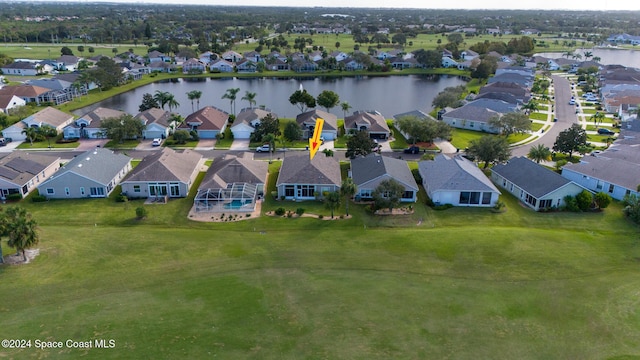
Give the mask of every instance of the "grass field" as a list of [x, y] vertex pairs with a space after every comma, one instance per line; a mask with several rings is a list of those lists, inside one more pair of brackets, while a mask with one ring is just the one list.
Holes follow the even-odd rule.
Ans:
[[[639, 354], [640, 314], [638, 301], [640, 244], [638, 229], [622, 218], [618, 204], [600, 214], [536, 214], [525, 209], [510, 197], [505, 197], [507, 211], [499, 214], [477, 209], [453, 209], [436, 212], [417, 203], [415, 215], [396, 217], [373, 217], [361, 206], [351, 205], [352, 220], [336, 220], [261, 218], [235, 223], [214, 224], [191, 222], [185, 217], [192, 200], [175, 200], [166, 205], [148, 206], [149, 218], [143, 221], [134, 220], [134, 210], [141, 202], [116, 203], [111, 200], [53, 201], [46, 203], [23, 203], [39, 222], [41, 229], [40, 257], [27, 266], [1, 266], [3, 337], [53, 341], [115, 339], [115, 349], [3, 350], [7, 358], [175, 358], [344, 359], [505, 358], [532, 359], [546, 358], [599, 359]], [[322, 210], [318, 204], [288, 203], [294, 207]]]

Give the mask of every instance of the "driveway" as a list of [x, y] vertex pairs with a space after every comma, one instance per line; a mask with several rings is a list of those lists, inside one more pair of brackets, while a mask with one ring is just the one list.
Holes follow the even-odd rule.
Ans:
[[250, 139], [234, 139], [230, 147], [230, 150], [246, 151], [249, 150]]
[[572, 95], [571, 84], [567, 79], [561, 76], [555, 75], [551, 76], [553, 83], [555, 95], [554, 96], [554, 102], [555, 116], [558, 120], [538, 139], [527, 144], [512, 148], [512, 157], [522, 156], [526, 157], [531, 147], [539, 144], [543, 144], [551, 149], [556, 139], [560, 132], [567, 129], [573, 124], [578, 122], [576, 114], [576, 109], [574, 105], [568, 105]]
[[216, 139], [200, 139], [196, 148], [198, 150], [211, 150], [214, 148], [216, 141]]
[[104, 147], [107, 142], [109, 142], [109, 139], [80, 139], [79, 141], [79, 145], [76, 149], [76, 150], [81, 151], [86, 151], [94, 149], [98, 147]]

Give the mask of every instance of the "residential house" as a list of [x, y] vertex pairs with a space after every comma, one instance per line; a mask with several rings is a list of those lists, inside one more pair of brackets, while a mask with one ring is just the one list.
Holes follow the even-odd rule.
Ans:
[[247, 59], [240, 59], [236, 64], [236, 68], [239, 73], [253, 73], [257, 71], [257, 64]]
[[624, 33], [622, 34], [618, 34], [612, 35], [607, 38], [607, 41], [614, 43], [630, 44], [635, 45], [640, 45], [640, 36], [629, 35], [629, 34]]
[[491, 181], [479, 168], [476, 164], [459, 155], [451, 157], [441, 153], [431, 161], [420, 161], [418, 165], [419, 173], [423, 180], [423, 186], [432, 202], [437, 205], [450, 204], [454, 206], [483, 207], [490, 207], [496, 204], [501, 193]]
[[593, 192], [604, 192], [608, 194], [613, 198], [617, 200], [621, 200], [627, 195], [633, 195], [640, 196], [640, 151], [639, 151], [640, 146], [633, 145], [631, 146], [612, 147], [601, 153], [594, 156], [586, 156], [582, 158], [579, 163], [574, 164], [570, 163], [564, 166], [562, 170], [562, 176], [588, 189]]
[[491, 177], [493, 182], [506, 190], [520, 200], [524, 204], [536, 211], [552, 208], [559, 208], [565, 205], [564, 198], [567, 196], [575, 196], [586, 189], [572, 181], [565, 178], [555, 172], [540, 165], [524, 157], [516, 157], [511, 159], [505, 164], [499, 164], [493, 167]]
[[498, 133], [500, 129], [496, 129], [489, 125], [489, 121], [493, 118], [509, 112], [513, 112], [517, 110], [517, 106], [501, 100], [483, 98], [472, 101], [458, 108], [449, 111], [442, 115], [442, 121], [453, 127], [457, 128], [494, 133]]
[[103, 131], [102, 126], [102, 120], [113, 118], [118, 118], [126, 114], [125, 112], [101, 107], [95, 109], [84, 114], [63, 129], [64, 138], [67, 139], [79, 138], [98, 139], [105, 138], [106, 136]]
[[15, 151], [0, 159], [0, 198], [4, 200], [8, 195], [15, 194], [19, 194], [23, 197], [27, 195], [41, 183], [51, 176], [58, 168], [60, 163], [60, 158], [56, 156], [47, 155], [40, 153], [31, 153], [23, 151]]
[[341, 177], [340, 166], [337, 158], [324, 156], [315, 156], [311, 160], [308, 154], [303, 154], [289, 155], [284, 158], [278, 177], [276, 185], [278, 197], [283, 199], [299, 201], [304, 200], [311, 200], [323, 197], [325, 193], [339, 191], [341, 183]]
[[318, 50], [319, 51], [314, 51], [308, 54], [309, 61], [310, 60], [314, 62], [317, 62], [323, 59], [323, 54], [322, 52]]
[[521, 104], [528, 103], [531, 98], [531, 92], [528, 88], [513, 82], [495, 82], [482, 86], [479, 92], [480, 95], [488, 93], [505, 93], [513, 95], [517, 101], [517, 102]]
[[209, 68], [211, 72], [219, 72], [226, 73], [233, 72], [234, 70], [234, 64], [224, 59], [219, 59], [212, 62], [209, 66]]
[[2, 133], [5, 138], [10, 138], [14, 141], [22, 141], [27, 139], [26, 134], [22, 132], [28, 127], [37, 128], [47, 126], [55, 129], [60, 132], [64, 127], [72, 122], [74, 117], [55, 108], [51, 107], [48, 107], [4, 129]]
[[334, 51], [330, 54], [329, 53], [329, 57], [335, 58], [337, 62], [340, 62], [344, 60], [349, 57], [348, 54], [345, 53], [341, 51], [336, 51], [338, 50]]
[[57, 61], [59, 65], [57, 69], [55, 70], [64, 71], [74, 71], [78, 68], [78, 64], [80, 60], [80, 58], [72, 55], [61, 55], [57, 60]]
[[403, 186], [404, 190], [401, 198], [401, 202], [416, 202], [419, 188], [406, 161], [373, 153], [366, 156], [356, 158], [351, 161], [351, 176], [357, 187], [356, 200], [373, 200], [373, 193], [382, 181], [393, 179]]
[[121, 185], [122, 192], [130, 198], [175, 198], [186, 197], [200, 170], [204, 163], [202, 155], [192, 150], [187, 149], [183, 151], [179, 152], [167, 147], [160, 151], [144, 156], [140, 163], [122, 180]]
[[442, 58], [441, 65], [442, 67], [447, 68], [455, 67], [456, 69], [459, 65], [459, 63], [451, 58], [452, 57], [444, 56]]
[[210, 64], [214, 61], [218, 59], [218, 55], [210, 51], [206, 51], [200, 55], [198, 60], [202, 63], [208, 66]]
[[168, 73], [176, 71], [176, 66], [167, 62], [159, 61], [152, 61], [148, 66], [149, 70], [152, 72], [159, 72]]
[[251, 159], [247, 157], [237, 157], [228, 155], [222, 159], [214, 161], [203, 178], [194, 200], [194, 208], [196, 212], [249, 212], [254, 210], [256, 204], [264, 195], [264, 189], [268, 172], [268, 163]]
[[345, 70], [350, 71], [364, 70], [364, 64], [354, 58], [348, 57], [342, 61], [343, 67], [344, 65]]
[[352, 116], [347, 116], [344, 120], [344, 127], [346, 133], [364, 130], [369, 132], [370, 137], [376, 139], [388, 139], [391, 132], [383, 115], [376, 111], [355, 111]]
[[44, 102], [44, 94], [50, 91], [49, 89], [27, 84], [20, 85], [11, 85], [5, 86], [0, 89], [0, 95], [14, 95], [22, 99], [27, 103], [35, 102], [38, 106], [42, 102]]
[[168, 137], [171, 131], [172, 117], [170, 112], [157, 108], [151, 108], [137, 114], [135, 118], [140, 120], [145, 126], [145, 128], [142, 132], [143, 139], [150, 139], [159, 138], [164, 139]]
[[26, 102], [21, 98], [17, 96], [12, 94], [10, 95], [6, 95], [0, 94], [0, 111], [8, 115], [11, 109], [14, 109], [26, 105]]
[[479, 57], [479, 54], [472, 50], [465, 50], [460, 53], [460, 55], [461, 59], [465, 61], [469, 61]]
[[207, 106], [187, 116], [183, 122], [177, 129], [181, 129], [191, 131], [196, 131], [199, 137], [203, 139], [215, 139], [219, 133], [223, 133], [225, 130], [228, 123], [229, 115], [228, 113], [215, 107]]
[[229, 62], [234, 63], [244, 58], [243, 57], [241, 54], [240, 54], [234, 51], [225, 51], [221, 56], [221, 58]]
[[197, 59], [193, 58], [192, 58], [182, 63], [183, 74], [200, 74], [205, 72], [206, 68], [206, 66]]
[[270, 71], [286, 71], [290, 70], [290, 66], [289, 65], [286, 61], [286, 59], [284, 60], [279, 59], [275, 58], [277, 59], [271, 59], [267, 61], [266, 65], [266, 69]]
[[122, 154], [117, 154], [110, 150], [102, 148], [96, 148], [77, 156], [64, 165], [48, 179], [38, 186], [39, 194], [51, 199], [82, 198], [102, 198], [107, 197], [131, 169], [131, 158]]
[[0, 69], [4, 75], [11, 75], [16, 76], [14, 75], [25, 76], [35, 76], [39, 74], [40, 70], [37, 64], [32, 62], [22, 61], [18, 61], [10, 64], [3, 65]]
[[316, 124], [316, 120], [320, 118], [324, 120], [324, 122], [320, 136], [325, 140], [335, 140], [338, 135], [337, 116], [328, 112], [316, 109], [311, 110], [297, 115], [296, 120], [297, 124], [302, 128], [303, 134], [302, 138], [307, 139], [313, 137], [314, 131]]
[[244, 52], [244, 59], [248, 60], [254, 63], [258, 63], [263, 61], [264, 60], [262, 56], [259, 52], [255, 51]]
[[497, 82], [506, 83], [513, 83], [523, 87], [530, 88], [533, 84], [533, 76], [527, 76], [516, 73], [503, 73], [492, 77], [488, 79], [488, 84], [497, 83]]
[[149, 60], [149, 63], [160, 62], [171, 62], [171, 56], [165, 54], [156, 50], [155, 50], [148, 53], [147, 56]]
[[250, 139], [251, 135], [255, 130], [255, 129], [260, 123], [262, 119], [269, 115], [276, 119], [279, 117], [269, 109], [259, 107], [261, 108], [246, 108], [241, 110], [236, 117], [236, 118], [231, 127], [231, 131], [234, 139]]

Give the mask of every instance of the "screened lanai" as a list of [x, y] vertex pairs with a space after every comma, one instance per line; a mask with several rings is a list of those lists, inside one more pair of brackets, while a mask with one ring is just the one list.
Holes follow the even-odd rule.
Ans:
[[249, 212], [254, 210], [256, 199], [260, 189], [256, 184], [244, 183], [229, 183], [226, 188], [213, 188], [199, 189], [194, 200], [195, 212], [219, 212], [230, 211]]

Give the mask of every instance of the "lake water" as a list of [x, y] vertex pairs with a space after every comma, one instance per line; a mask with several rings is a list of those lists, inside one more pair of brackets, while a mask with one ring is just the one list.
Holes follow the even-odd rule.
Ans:
[[[233, 78], [217, 79], [203, 78], [175, 79], [146, 85], [76, 111], [75, 115], [81, 115], [97, 107], [105, 107], [124, 111], [133, 115], [138, 114], [138, 108], [145, 93], [153, 93], [157, 90], [171, 92], [180, 104], [178, 109], [171, 110], [185, 117], [193, 112], [191, 102], [185, 93], [194, 90], [202, 91], [200, 107], [211, 105], [231, 113], [230, 100], [221, 98], [229, 88], [240, 88], [236, 101], [236, 113], [250, 104], [245, 100], [241, 100], [246, 91], [256, 93], [256, 106], [263, 105], [275, 112], [280, 118], [293, 118], [299, 113], [299, 109], [287, 100], [301, 86], [315, 97], [324, 90], [335, 91], [342, 101], [348, 102], [352, 108], [350, 112], [357, 110], [377, 110], [388, 119], [394, 115], [414, 110], [431, 111], [431, 104], [436, 95], [447, 87], [467, 84], [465, 80], [457, 76], [433, 75], [428, 76], [410, 75], [407, 76], [369, 76], [330, 78]], [[344, 115], [340, 105], [330, 111], [341, 119]]]
[[[579, 49], [574, 53], [584, 55], [584, 52], [589, 51], [594, 55], [602, 59], [598, 62], [604, 65], [620, 65], [628, 67], [640, 68], [640, 50], [611, 49], [609, 48], [595, 48], [591, 49]], [[562, 53], [539, 53], [535, 56], [541, 56], [549, 58], [563, 58]], [[583, 55], [582, 60], [586, 60]]]

